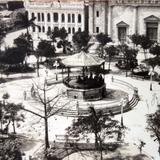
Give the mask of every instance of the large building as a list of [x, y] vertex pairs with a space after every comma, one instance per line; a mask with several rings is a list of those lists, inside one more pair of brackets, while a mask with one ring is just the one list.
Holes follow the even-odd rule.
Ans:
[[67, 30], [69, 34], [73, 34], [79, 30], [83, 31], [84, 30], [88, 30], [90, 34], [96, 34], [101, 32], [108, 33], [111, 37], [114, 42], [121, 41], [127, 41], [129, 35], [136, 33], [141, 34], [145, 34], [152, 40], [160, 42], [160, 0], [89, 0], [85, 1], [79, 0], [28, 0], [25, 2], [25, 6], [29, 14], [29, 18], [36, 16], [36, 24], [40, 26], [39, 28], [33, 28], [32, 31], [36, 33], [42, 34], [57, 27], [61, 28], [63, 27]]

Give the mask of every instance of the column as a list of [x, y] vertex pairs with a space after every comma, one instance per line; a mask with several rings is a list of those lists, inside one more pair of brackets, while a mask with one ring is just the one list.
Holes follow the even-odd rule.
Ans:
[[138, 6], [135, 6], [134, 13], [134, 26], [135, 24], [134, 33], [137, 34], [138, 34], [138, 19], [139, 21], [138, 16]]
[[78, 29], [78, 15], [79, 14], [75, 13], [75, 30], [77, 33]]
[[44, 12], [44, 22], [45, 30], [46, 34], [48, 30], [47, 21], [47, 14], [48, 13]]
[[92, 12], [93, 24], [93, 33], [95, 33], [95, 3], [93, 1]]
[[82, 11], [81, 16], [81, 21], [82, 31], [84, 31], [85, 25], [85, 24], [84, 11], [83, 13]]
[[53, 19], [53, 13], [55, 12], [49, 12], [50, 14], [50, 20], [49, 24], [51, 28], [52, 31], [54, 28], [54, 23], [55, 23]]
[[112, 8], [114, 7], [110, 6], [109, 5], [108, 12], [108, 34], [112, 39]]
[[59, 13], [58, 14], [58, 27], [61, 28], [62, 28], [61, 19], [61, 15], [63, 14]]

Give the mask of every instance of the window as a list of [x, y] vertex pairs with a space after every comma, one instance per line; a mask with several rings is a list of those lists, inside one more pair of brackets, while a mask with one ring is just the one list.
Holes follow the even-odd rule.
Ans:
[[44, 13], [41, 13], [42, 21], [44, 21]]
[[158, 27], [158, 22], [147, 22], [146, 25], [146, 34], [150, 40], [155, 41], [157, 41]]
[[33, 12], [32, 14], [32, 18], [36, 17], [35, 16]]
[[82, 15], [78, 14], [78, 23], [81, 23], [81, 16]]
[[78, 31], [79, 32], [81, 32], [81, 28], [79, 26]]
[[99, 17], [99, 11], [97, 11], [96, 14], [97, 17]]
[[48, 13], [47, 16], [47, 21], [50, 22], [50, 13]]
[[32, 29], [34, 33], [35, 31], [35, 26], [32, 26]]
[[99, 27], [96, 27], [96, 33], [99, 33]]
[[38, 21], [40, 21], [40, 13], [38, 13]]
[[75, 21], [75, 16], [76, 15], [72, 14], [72, 23], [76, 22]]
[[71, 22], [71, 16], [72, 15], [68, 14], [68, 22]]
[[51, 27], [49, 25], [48, 29], [48, 33], [52, 32], [51, 31]]
[[61, 21], [64, 22], [65, 22], [65, 15], [63, 13], [61, 16]]
[[41, 31], [41, 27], [39, 25], [38, 30], [40, 33]]
[[75, 28], [73, 26], [72, 31], [73, 35], [75, 32]]
[[126, 27], [118, 27], [118, 38], [120, 42], [125, 42], [126, 40]]
[[53, 16], [54, 22], [58, 22], [58, 13], [53, 13]]
[[45, 27], [43, 25], [42, 30], [42, 32], [45, 32]]
[[69, 35], [71, 32], [71, 28], [69, 26], [68, 31]]

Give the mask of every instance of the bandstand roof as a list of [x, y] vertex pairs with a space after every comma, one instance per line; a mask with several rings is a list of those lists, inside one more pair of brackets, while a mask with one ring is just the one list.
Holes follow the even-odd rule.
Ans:
[[104, 61], [105, 63], [105, 60], [101, 58], [98, 57], [98, 56], [84, 52], [85, 51], [81, 51], [81, 52], [68, 57], [63, 59], [62, 62], [65, 66], [72, 67], [79, 67], [92, 66], [96, 66], [101, 65]]

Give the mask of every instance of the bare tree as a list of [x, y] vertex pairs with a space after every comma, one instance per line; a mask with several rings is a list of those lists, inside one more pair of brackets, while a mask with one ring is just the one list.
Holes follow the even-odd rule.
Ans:
[[58, 101], [59, 103], [60, 99], [63, 95], [63, 93], [57, 93], [54, 97], [50, 97], [49, 99], [48, 93], [52, 88], [53, 90], [56, 85], [49, 87], [47, 86], [47, 82], [46, 80], [40, 85], [33, 81], [33, 83], [32, 96], [36, 98], [36, 99], [43, 107], [43, 112], [41, 113], [36, 112], [30, 109], [28, 109], [24, 107], [22, 109], [35, 115], [43, 119], [44, 120], [45, 132], [45, 152], [50, 146], [49, 142], [48, 129], [48, 122], [49, 118], [53, 116], [59, 112], [60, 112], [60, 110], [70, 103], [70, 100], [69, 100], [65, 103], [60, 106], [58, 106]]

